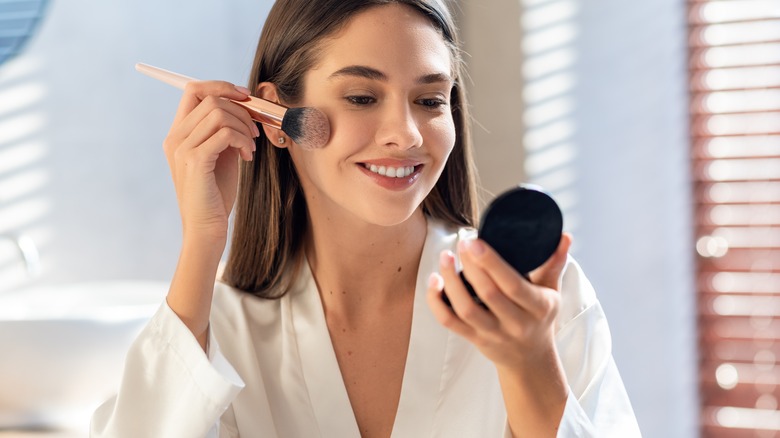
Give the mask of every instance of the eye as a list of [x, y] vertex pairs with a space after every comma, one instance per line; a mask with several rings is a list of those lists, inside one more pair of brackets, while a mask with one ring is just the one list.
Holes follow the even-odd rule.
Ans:
[[427, 109], [433, 110], [441, 108], [447, 105], [447, 101], [441, 98], [426, 98], [417, 100], [417, 103]]
[[376, 100], [374, 97], [365, 95], [357, 95], [353, 96], [348, 96], [344, 98], [351, 104], [357, 106], [364, 106], [369, 105], [375, 102]]

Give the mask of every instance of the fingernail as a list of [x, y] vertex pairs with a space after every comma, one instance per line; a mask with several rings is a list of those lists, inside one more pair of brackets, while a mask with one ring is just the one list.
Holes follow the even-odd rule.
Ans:
[[441, 277], [436, 273], [431, 273], [429, 276], [428, 283], [428, 287], [429, 289], [433, 289], [440, 290], [442, 287], [441, 281]]
[[254, 122], [252, 125], [254, 133], [255, 133], [255, 138], [256, 138], [260, 136], [260, 132], [258, 127]]
[[448, 250], [444, 251], [442, 251], [440, 255], [440, 263], [443, 267], [447, 267], [452, 266], [454, 260], [454, 256], [452, 252]]
[[235, 86], [235, 88], [237, 91], [246, 95], [251, 95], [251, 91], [247, 88], [242, 86]]
[[483, 244], [478, 240], [471, 240], [467, 241], [467, 246], [471, 253], [478, 256], [483, 254], [485, 252], [485, 248]]

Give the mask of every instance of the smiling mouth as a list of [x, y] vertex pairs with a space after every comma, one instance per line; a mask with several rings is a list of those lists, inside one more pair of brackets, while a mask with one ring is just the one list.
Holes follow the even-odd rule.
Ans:
[[361, 163], [362, 166], [371, 172], [382, 176], [394, 178], [405, 178], [416, 172], [423, 165], [394, 167], [388, 166], [379, 166], [372, 164]]

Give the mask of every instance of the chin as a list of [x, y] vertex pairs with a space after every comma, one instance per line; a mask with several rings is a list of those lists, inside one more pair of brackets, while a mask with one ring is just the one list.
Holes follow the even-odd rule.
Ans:
[[361, 215], [366, 222], [379, 226], [390, 227], [400, 225], [413, 218], [418, 211], [421, 213], [421, 206], [417, 205], [416, 207], [404, 209], [405, 208], [392, 208], [392, 209], [372, 207], [368, 208], [367, 214]]

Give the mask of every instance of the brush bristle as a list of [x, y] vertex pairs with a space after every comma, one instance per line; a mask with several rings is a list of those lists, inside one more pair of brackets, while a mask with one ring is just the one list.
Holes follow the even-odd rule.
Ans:
[[291, 137], [293, 141], [302, 147], [308, 149], [314, 149], [323, 147], [328, 141], [330, 136], [330, 125], [326, 115], [314, 108], [302, 107], [304, 108], [291, 108], [286, 111], [282, 121], [282, 130]]

